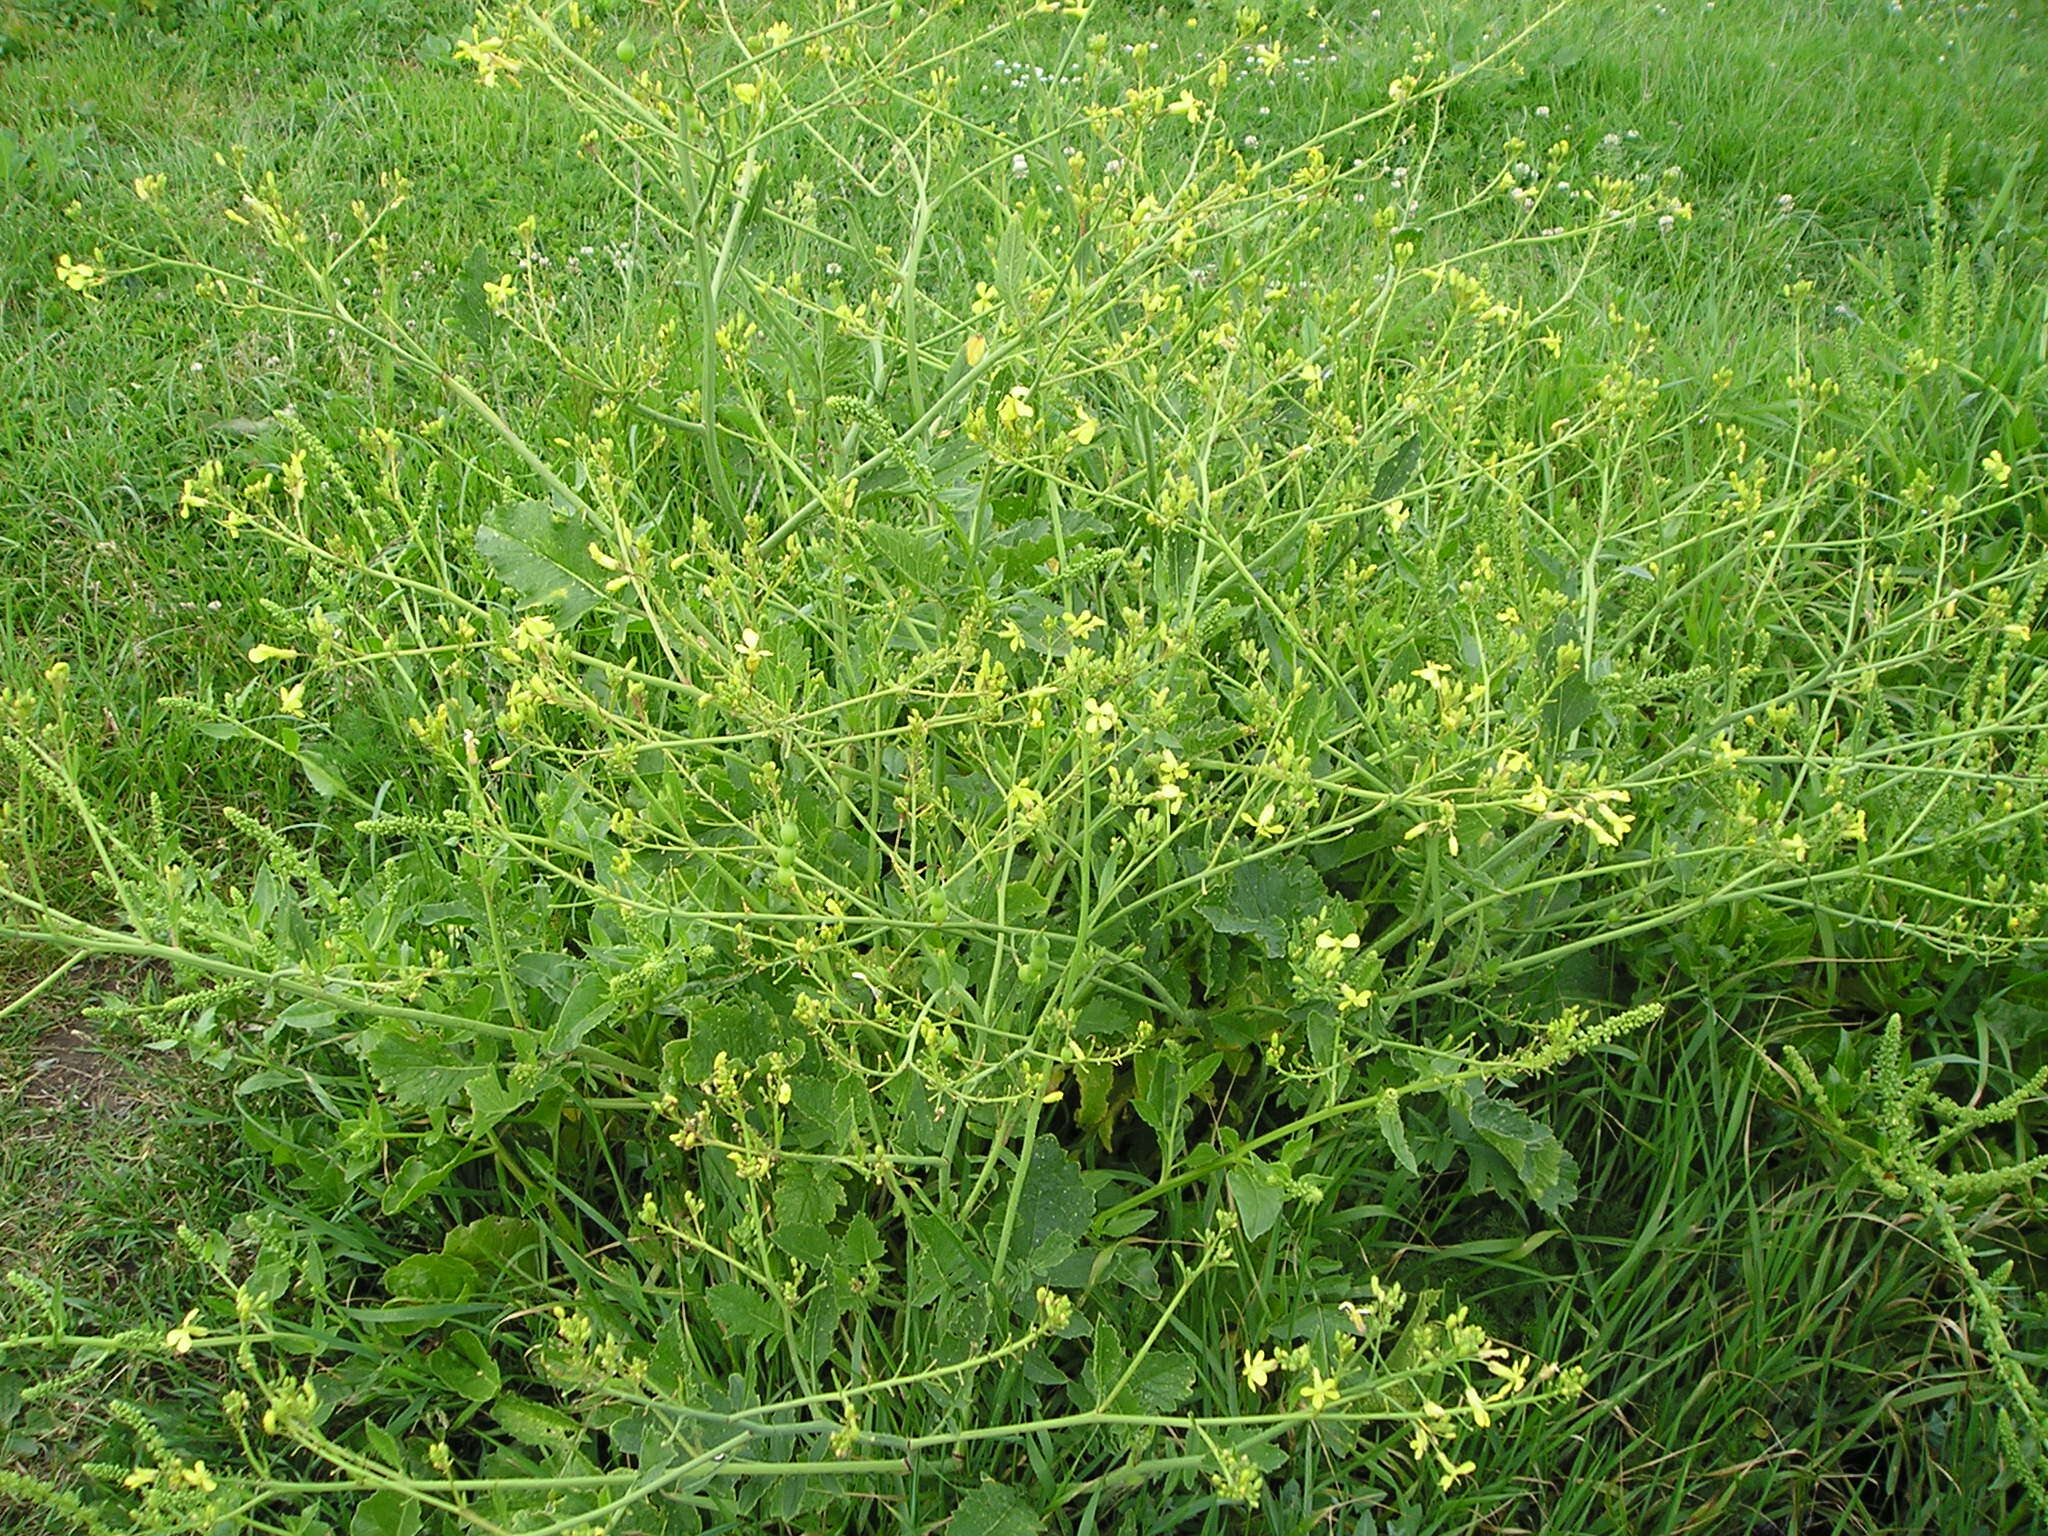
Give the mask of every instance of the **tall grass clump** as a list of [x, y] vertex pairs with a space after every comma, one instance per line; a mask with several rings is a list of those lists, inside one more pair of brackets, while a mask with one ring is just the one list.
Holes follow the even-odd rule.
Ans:
[[[1926, 307], [1902, 297], [1876, 363], [1837, 374], [1801, 339], [1776, 418], [1722, 419], [1719, 378], [1663, 378], [1654, 333], [1586, 284], [1597, 258], [1643, 251], [1691, 214], [1679, 177], [1602, 174], [1561, 139], [1438, 177], [1429, 167], [1448, 107], [1513, 49], [1434, 54], [1285, 143], [1247, 144], [1237, 106], [1282, 48], [1250, 10], [1219, 57], [1112, 41], [1073, 6], [1000, 18], [851, 4], [601, 51], [576, 6], [485, 14], [459, 50], [488, 86], [558, 91], [636, 221], [614, 283], [570, 288], [523, 210], [507, 211], [520, 258], [480, 269], [448, 329], [400, 321], [385, 241], [408, 212], [397, 180], [349, 211], [300, 207], [256, 177], [229, 213], [248, 243], [239, 265], [164, 240], [101, 261], [204, 290], [230, 312], [332, 329], [417, 393], [351, 444], [280, 414], [260, 467], [197, 466], [182, 511], [293, 569], [237, 699], [186, 706], [207, 733], [294, 764], [313, 812], [298, 822], [231, 807], [228, 854], [125, 823], [85, 790], [63, 671], [9, 703], [20, 818], [74, 817], [93, 847], [106, 915], [65, 910], [29, 851], [6, 870], [11, 936], [160, 962], [174, 983], [131, 1018], [233, 1075], [241, 1132], [273, 1169], [263, 1208], [190, 1244], [222, 1286], [160, 1329], [81, 1334], [58, 1297], [25, 1285], [9, 1350], [87, 1371], [117, 1352], [157, 1358], [149, 1398], [104, 1404], [125, 1460], [9, 1489], [90, 1530], [352, 1532], [1225, 1530], [1247, 1509], [1290, 1531], [1378, 1505], [1458, 1501], [1499, 1437], [1575, 1404], [1596, 1361], [1553, 1360], [1391, 1267], [1397, 1223], [1489, 1203], [1561, 1220], [1583, 1176], [1537, 1099], [1583, 1060], [1711, 1026], [1758, 986], [1796, 990], [1846, 1026], [1902, 1009], [1944, 967], [2038, 961], [2048, 746], [2038, 452], [1907, 458], [1896, 423], [1939, 411], [1991, 305], [1947, 309], [1942, 349], [1908, 338]], [[1033, 60], [1047, 86], [999, 109], [962, 72], [988, 51]], [[1995, 1375], [2023, 1427], [2039, 1402], [2009, 1346]], [[1961, 1198], [1925, 1155], [1892, 1184]], [[1802, 339], [1816, 301], [1796, 284], [1778, 297]], [[2015, 1427], [2004, 1443], [2038, 1488], [2037, 1443]], [[1980, 279], [1944, 247], [1943, 292]], [[1907, 1092], [1889, 1036], [1885, 1103]]]

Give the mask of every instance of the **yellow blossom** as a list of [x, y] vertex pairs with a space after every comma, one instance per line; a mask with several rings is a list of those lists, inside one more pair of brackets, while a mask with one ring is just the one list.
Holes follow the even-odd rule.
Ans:
[[166, 1347], [176, 1354], [183, 1355], [189, 1353], [196, 1339], [208, 1332], [194, 1321], [199, 1314], [197, 1309], [191, 1309], [185, 1314], [180, 1324], [167, 1332], [164, 1342]]
[[75, 292], [85, 293], [104, 284], [107, 280], [106, 274], [95, 265], [75, 260], [67, 251], [58, 257], [55, 264], [55, 274], [59, 283]]
[[1262, 1349], [1257, 1352], [1246, 1350], [1243, 1354], [1243, 1375], [1249, 1387], [1254, 1391], [1263, 1391], [1277, 1366], [1277, 1362]]
[[1311, 1371], [1311, 1380], [1300, 1388], [1300, 1397], [1311, 1413], [1319, 1413], [1337, 1404], [1341, 1399], [1341, 1390], [1335, 1378], [1323, 1374], [1319, 1367]]
[[500, 35], [458, 40], [452, 54], [458, 59], [474, 62], [477, 66], [481, 83], [487, 88], [494, 88], [502, 77], [508, 84], [516, 85], [518, 72], [524, 64], [506, 52], [506, 40]]
[[163, 191], [167, 180], [160, 172], [135, 177], [131, 183], [134, 193], [139, 200], [146, 202], [151, 201]]
[[1036, 415], [1035, 409], [1028, 403], [1029, 387], [1024, 385], [1016, 385], [999, 401], [997, 413], [999, 418], [1006, 427], [1015, 428]]
[[1084, 733], [1092, 735], [1106, 735], [1116, 730], [1121, 720], [1115, 703], [1090, 697], [1084, 702], [1084, 714], [1081, 727]]
[[290, 660], [297, 659], [300, 653], [293, 649], [260, 643], [248, 649], [247, 658], [251, 664], [261, 665], [274, 660]]
[[304, 715], [304, 700], [305, 686], [304, 681], [290, 685], [281, 687], [279, 691], [279, 707], [281, 712], [287, 716], [300, 717]]
[[1437, 1480], [1439, 1491], [1448, 1491], [1457, 1480], [1471, 1474], [1476, 1468], [1476, 1463], [1470, 1460], [1454, 1463], [1440, 1451], [1436, 1451], [1436, 1456], [1441, 1472]]
[[1250, 826], [1255, 836], [1266, 837], [1276, 837], [1284, 835], [1286, 828], [1275, 803], [1269, 802], [1255, 816], [1249, 812], [1240, 813], [1240, 820]]
[[982, 335], [976, 334], [969, 337], [965, 343], [964, 354], [967, 365], [970, 369], [979, 367], [987, 353], [987, 341]]
[[1204, 110], [1204, 104], [1189, 91], [1184, 89], [1177, 100], [1167, 106], [1166, 111], [1168, 115], [1185, 117], [1191, 125], [1198, 124], [1201, 120]]

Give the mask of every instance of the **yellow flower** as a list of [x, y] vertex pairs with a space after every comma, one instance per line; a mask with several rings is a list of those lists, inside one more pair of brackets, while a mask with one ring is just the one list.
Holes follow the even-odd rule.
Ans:
[[297, 659], [300, 653], [293, 649], [259, 643], [251, 648], [247, 653], [247, 659], [253, 664], [260, 665], [275, 660], [290, 660]]
[[55, 264], [55, 274], [59, 283], [75, 292], [84, 293], [107, 282], [106, 274], [93, 264], [76, 261], [67, 251], [58, 257]]
[[179, 1356], [189, 1353], [196, 1339], [208, 1331], [202, 1326], [196, 1325], [194, 1320], [199, 1314], [197, 1308], [187, 1312], [179, 1325], [168, 1331], [165, 1337], [165, 1346]]
[[749, 674], [757, 671], [762, 659], [773, 654], [772, 650], [762, 647], [760, 634], [750, 626], [743, 629], [735, 650], [743, 660]]
[[1434, 1452], [1442, 1472], [1437, 1481], [1440, 1491], [1448, 1491], [1457, 1480], [1471, 1474], [1476, 1468], [1476, 1463], [1471, 1460], [1453, 1463], [1441, 1450]]
[[513, 85], [517, 85], [517, 75], [524, 63], [505, 52], [506, 40], [501, 35], [458, 40], [452, 54], [458, 59], [475, 62], [481, 82], [486, 88], [494, 88], [501, 78]]
[[1466, 1387], [1466, 1400], [1472, 1414], [1475, 1427], [1482, 1429], [1489, 1427], [1492, 1421], [1490, 1412], [1486, 1403], [1474, 1387], [1468, 1383]]
[[163, 189], [167, 180], [161, 173], [152, 173], [134, 178], [131, 184], [134, 192], [138, 199], [145, 202], [153, 200]]
[[1071, 438], [1078, 446], [1087, 446], [1094, 441], [1099, 432], [1101, 423], [1084, 409], [1071, 432]]
[[1029, 386], [1018, 385], [1013, 387], [998, 404], [998, 417], [1006, 427], [1014, 428], [1035, 416], [1035, 410], [1028, 402]]
[[1300, 1388], [1299, 1396], [1311, 1413], [1319, 1413], [1337, 1404], [1341, 1399], [1341, 1390], [1335, 1378], [1324, 1375], [1320, 1368], [1312, 1369], [1310, 1382]]
[[287, 716], [302, 717], [304, 713], [304, 699], [305, 685], [303, 681], [295, 684], [281, 687], [279, 691], [279, 707], [281, 712]]
[[1243, 1375], [1249, 1387], [1254, 1391], [1262, 1391], [1277, 1367], [1277, 1362], [1262, 1349], [1257, 1352], [1246, 1350], [1243, 1354]]
[[1997, 485], [2002, 487], [2010, 481], [2013, 467], [2005, 461], [2001, 452], [1996, 449], [1981, 460], [1981, 467], [1987, 478]]
[[1276, 837], [1284, 835], [1286, 827], [1275, 804], [1268, 802], [1255, 816], [1249, 812], [1240, 812], [1240, 820], [1250, 826], [1255, 836], [1266, 837]]
[[486, 281], [483, 285], [484, 294], [493, 311], [502, 314], [509, 306], [516, 290], [513, 276], [508, 272], [503, 274], [495, 281]]
[[970, 369], [979, 367], [987, 352], [987, 341], [982, 335], [976, 334], [969, 337], [965, 343], [964, 354], [967, 365]]
[[1084, 733], [1092, 735], [1106, 735], [1116, 730], [1120, 722], [1118, 710], [1114, 703], [1091, 697], [1085, 700], [1082, 727]]
[[1166, 111], [1168, 115], [1185, 117], [1191, 125], [1199, 124], [1204, 110], [1204, 104], [1189, 91], [1184, 89], [1177, 100], [1167, 106]]

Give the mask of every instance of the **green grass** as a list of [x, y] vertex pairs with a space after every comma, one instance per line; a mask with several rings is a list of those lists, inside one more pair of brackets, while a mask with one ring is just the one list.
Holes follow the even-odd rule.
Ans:
[[[1144, 7], [1099, 0], [1088, 17], [795, 6], [777, 94], [747, 99], [769, 11], [598, 7], [570, 51], [513, 30], [523, 87], [480, 87], [463, 11], [274, 6], [0, 15], [0, 678], [11, 730], [0, 886], [23, 993], [67, 952], [95, 956], [0, 1024], [0, 1266], [22, 1270], [0, 1337], [0, 1517], [29, 1530], [291, 1531], [568, 1530], [634, 1479], [613, 1530], [2022, 1532], [2039, 1520], [2043, 1243], [2036, 1150], [2048, 1016], [2039, 920], [2047, 890], [2048, 180], [2039, 165], [2048, 31], [2026, 8], [1784, 4]], [[1486, 1338], [1584, 1372], [1582, 1392], [1539, 1377], [1481, 1424], [1462, 1392], [1496, 1383], [1442, 1316], [1461, 1305]], [[107, 1077], [65, 1100], [49, 1043], [102, 990]], [[1086, 120], [1141, 82], [1228, 122]], [[381, 258], [319, 263], [406, 179]], [[1333, 174], [1294, 204], [1284, 184], [1314, 140]], [[307, 245], [268, 239], [248, 192], [300, 219]], [[112, 281], [72, 293], [53, 274], [97, 249]], [[649, 116], [639, 70], [703, 115]], [[1265, 1388], [1242, 1359], [1301, 1348]], [[1886, 1054], [1895, 1013], [1923, 1082]]]

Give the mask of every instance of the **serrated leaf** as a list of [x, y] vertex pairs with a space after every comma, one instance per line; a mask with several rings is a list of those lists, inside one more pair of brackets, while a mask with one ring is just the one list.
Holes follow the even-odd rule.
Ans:
[[502, 581], [518, 594], [523, 605], [551, 605], [564, 629], [574, 624], [602, 599], [603, 573], [590, 556], [591, 532], [581, 518], [562, 514], [546, 501], [529, 500], [505, 504], [493, 509], [476, 531], [476, 547]]
[[1284, 956], [1296, 923], [1318, 911], [1328, 898], [1327, 890], [1311, 865], [1299, 855], [1289, 854], [1234, 866], [1216, 898], [1198, 905], [1197, 911], [1217, 933], [1247, 936], [1257, 941], [1269, 959]]
[[1475, 1098], [1467, 1113], [1474, 1131], [1510, 1165], [1531, 1200], [1551, 1216], [1577, 1196], [1577, 1166], [1551, 1129], [1515, 1106], [1491, 1097]]
[[470, 1134], [480, 1136], [523, 1106], [532, 1096], [528, 1090], [513, 1086], [500, 1079], [495, 1070], [488, 1070], [465, 1082], [465, 1092], [471, 1107]]
[[1118, 1399], [1119, 1410], [1144, 1414], [1166, 1414], [1179, 1407], [1191, 1393], [1196, 1373], [1193, 1358], [1180, 1351], [1155, 1349], [1138, 1362]]
[[949, 1536], [1034, 1536], [1044, 1528], [1034, 1511], [1011, 1489], [990, 1481], [986, 1481], [962, 1500], [945, 1528]]
[[1043, 1274], [1072, 1253], [1087, 1230], [1094, 1213], [1094, 1200], [1077, 1166], [1054, 1137], [1045, 1134], [1037, 1139], [1018, 1197], [1011, 1249], [1034, 1278]]
[[781, 1336], [783, 1329], [783, 1316], [772, 1300], [752, 1286], [737, 1282], [725, 1282], [710, 1287], [706, 1293], [706, 1305], [715, 1323], [730, 1336], [745, 1341], [762, 1341]]
[[1398, 1097], [1391, 1091], [1382, 1094], [1376, 1107], [1376, 1115], [1379, 1131], [1397, 1162], [1411, 1175], [1418, 1173], [1418, 1164], [1408, 1142], [1402, 1111]]
[[1077, 1124], [1097, 1137], [1105, 1148], [1109, 1146], [1116, 1112], [1123, 1100], [1115, 1094], [1117, 1072], [1113, 1063], [1089, 1061], [1074, 1065], [1074, 1072], [1080, 1096]]
[[444, 1144], [430, 1150], [408, 1156], [392, 1176], [380, 1202], [380, 1207], [385, 1215], [399, 1214], [430, 1194], [444, 1183], [463, 1159], [462, 1148], [451, 1144]]
[[455, 1056], [448, 1042], [432, 1037], [416, 1038], [388, 1028], [369, 1032], [359, 1050], [386, 1094], [401, 1105], [422, 1108], [442, 1107], [465, 1095], [477, 1080], [494, 1072], [491, 1066], [468, 1063]]
[[561, 1410], [515, 1394], [505, 1394], [493, 1405], [492, 1416], [503, 1429], [526, 1444], [541, 1449], [556, 1448], [573, 1444], [582, 1437], [582, 1427], [577, 1420]]
[[843, 1200], [843, 1188], [839, 1177], [831, 1167], [816, 1163], [798, 1163], [787, 1166], [778, 1177], [774, 1195], [774, 1211], [777, 1224], [806, 1224], [822, 1228], [834, 1219]]

